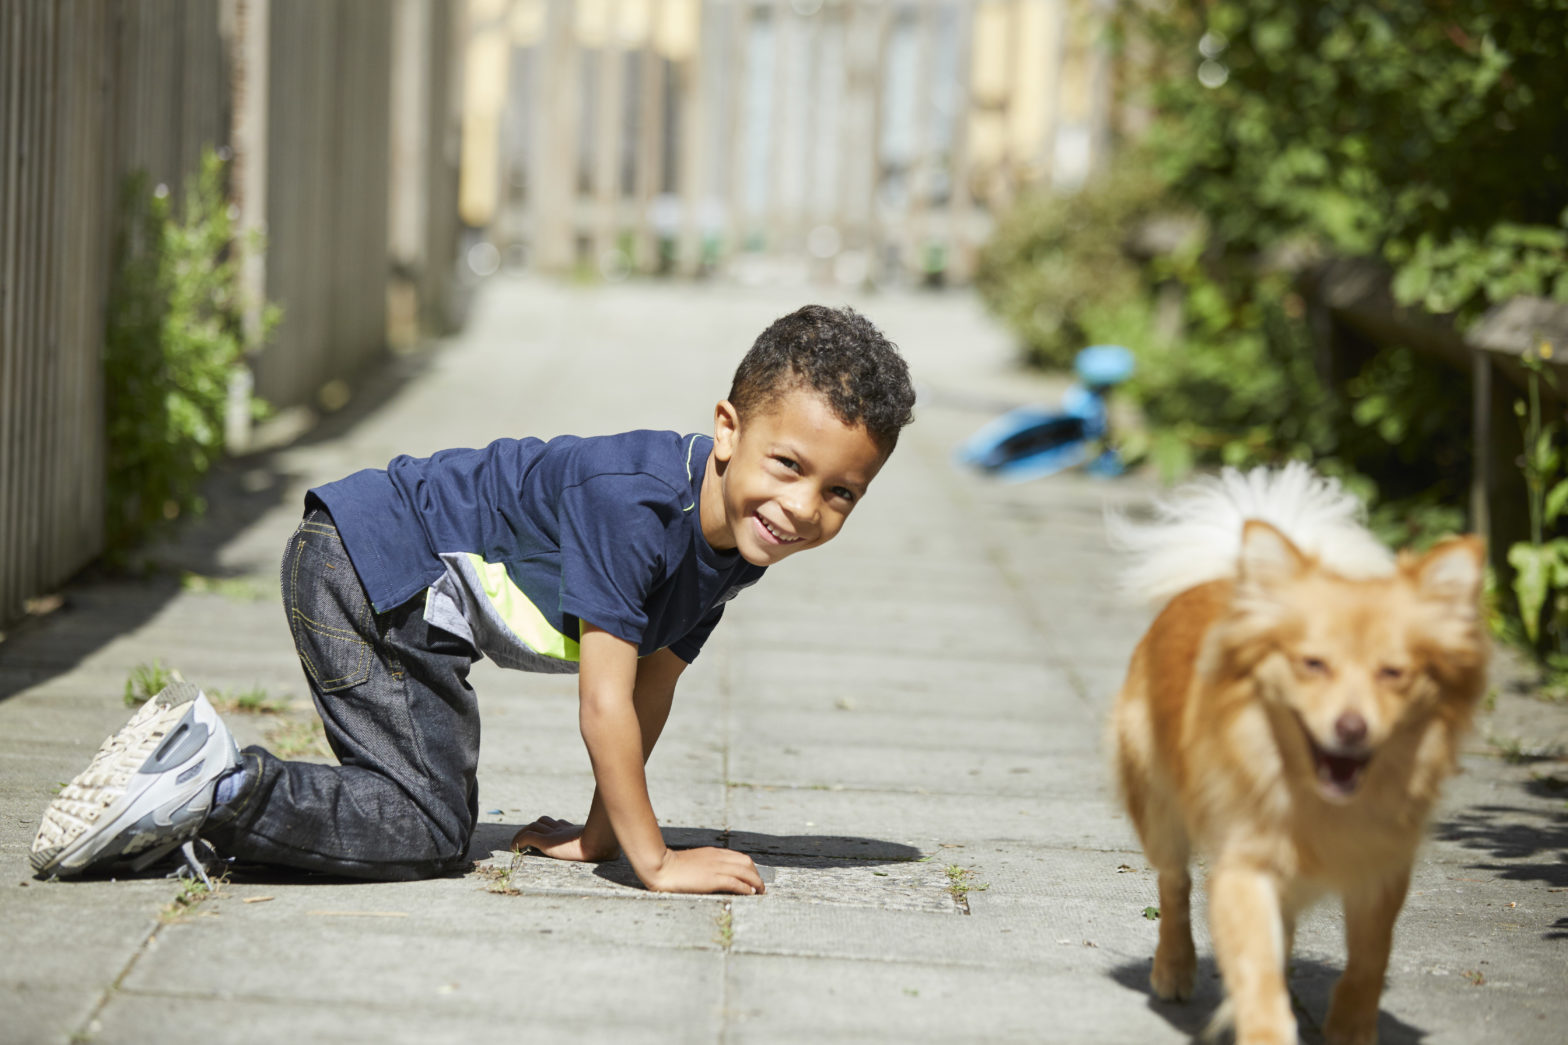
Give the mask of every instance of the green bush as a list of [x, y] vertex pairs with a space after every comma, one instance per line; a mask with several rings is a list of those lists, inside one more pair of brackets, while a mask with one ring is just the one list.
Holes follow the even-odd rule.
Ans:
[[[1205, 5], [1128, 5], [1129, 29], [1155, 40], [1163, 57], [1149, 96], [1159, 115], [1145, 150], [1169, 188], [1170, 205], [1198, 211], [1206, 222], [1204, 273], [1237, 312], [1267, 285], [1267, 261], [1281, 257], [1368, 257], [1387, 267], [1395, 301], [1448, 317], [1461, 331], [1493, 305], [1522, 294], [1568, 300], [1568, 54], [1568, 0], [1443, 0], [1430, 4], [1324, 0], [1213, 0]], [[1302, 450], [1374, 482], [1381, 519], [1412, 519], [1395, 538], [1421, 539], [1426, 532], [1463, 525], [1461, 477], [1469, 472], [1468, 417], [1469, 382], [1408, 345], [1383, 344], [1338, 388], [1302, 395], [1332, 423], [1332, 435], [1303, 440]], [[1298, 321], [1270, 336], [1285, 354], [1309, 351]], [[1561, 517], [1545, 526], [1534, 548], [1568, 537]]]
[[[1437, 365], [1401, 346], [1385, 347], [1343, 386], [1329, 388], [1320, 379], [1304, 303], [1288, 269], [1263, 266], [1255, 256], [1230, 256], [1215, 249], [1206, 219], [1162, 224], [1188, 227], [1185, 236], [1165, 235], [1164, 252], [1142, 259], [1132, 247], [1152, 239], [1139, 225], [1160, 223], [1147, 178], [1136, 197], [1117, 185], [1103, 195], [1094, 187], [1075, 198], [1028, 199], [1008, 214], [984, 254], [982, 295], [1012, 326], [1033, 362], [1064, 368], [1076, 350], [1090, 343], [1125, 343], [1137, 353], [1138, 371], [1123, 393], [1137, 401], [1148, 427], [1123, 447], [1134, 456], [1147, 455], [1163, 476], [1173, 480], [1195, 467], [1225, 464], [1244, 466], [1303, 458], [1340, 477], [1370, 499], [1388, 502], [1375, 516], [1391, 541], [1420, 543], [1438, 529], [1455, 527], [1459, 513], [1444, 506], [1462, 494], [1452, 478], [1468, 470], [1468, 428], [1452, 422], [1468, 410], [1468, 391]], [[1041, 277], [1059, 271], [1082, 273], [1078, 280]], [[1104, 271], [1117, 273], [1114, 279], [1091, 279]]]
[[992, 238], [980, 253], [974, 284], [988, 305], [1009, 323], [1035, 364], [1050, 368], [1068, 368], [1076, 352], [1087, 344], [1086, 316], [1140, 294], [1140, 274], [1126, 247], [1162, 200], [1160, 183], [1143, 166], [1126, 164], [1112, 176], [1071, 197], [1048, 193], [1031, 193], [1000, 221]]
[[[1123, 4], [1123, 33], [1155, 41], [1157, 54], [1146, 96], [1156, 116], [1147, 139], [1107, 178], [1070, 197], [1034, 196], [1003, 217], [982, 259], [978, 287], [1038, 363], [1064, 367], [1079, 346], [1121, 339], [1139, 352], [1140, 373], [1132, 389], [1153, 424], [1152, 451], [1170, 475], [1195, 465], [1312, 457], [1331, 470], [1363, 474], [1385, 497], [1434, 504], [1459, 498], [1448, 477], [1466, 470], [1468, 448], [1451, 419], [1468, 415], [1467, 384], [1406, 345], [1372, 345], [1360, 370], [1338, 387], [1323, 388], [1294, 274], [1329, 256], [1368, 256], [1388, 266], [1396, 299], [1469, 322], [1490, 305], [1523, 292], [1568, 298], [1568, 49], [1568, 0], [1450, 0], [1432, 5], [1333, 0], [1213, 0], [1205, 5]], [[1198, 232], [1150, 261], [1131, 256], [1126, 249], [1152, 214], [1192, 215]]]
[[[104, 362], [108, 447], [106, 528], [110, 557], [119, 557], [160, 522], [205, 508], [199, 495], [199, 482], [223, 451], [230, 381], [247, 348], [242, 332], [243, 303], [237, 286], [240, 252], [235, 243], [224, 187], [224, 164], [212, 150], [206, 150], [198, 177], [188, 191], [183, 217], [176, 218], [165, 187], [149, 188], [145, 173], [128, 178], [122, 192], [122, 215], [108, 309]], [[264, 330], [276, 323], [276, 309], [265, 310]]]
[[1567, 301], [1563, 219], [1568, 197], [1568, 0], [1442, 0], [1430, 4], [1328, 0], [1214, 0], [1203, 5], [1125, 5], [1134, 31], [1158, 41], [1166, 60], [1150, 98], [1160, 113], [1150, 143], [1174, 197], [1209, 217], [1220, 250], [1251, 255], [1303, 238], [1338, 254], [1381, 257], [1400, 270], [1395, 284], [1403, 301], [1472, 319], [1490, 303], [1520, 293], [1550, 294]]

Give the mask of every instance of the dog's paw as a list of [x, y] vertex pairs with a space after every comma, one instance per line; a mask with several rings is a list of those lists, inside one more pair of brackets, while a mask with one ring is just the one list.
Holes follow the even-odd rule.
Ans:
[[1336, 986], [1324, 1025], [1324, 1037], [1328, 1045], [1376, 1045], [1378, 1034], [1379, 1000], [1381, 989], [1381, 975], [1374, 979], [1354, 976], [1348, 972]]
[[1158, 998], [1164, 1001], [1184, 1002], [1192, 997], [1195, 982], [1196, 966], [1195, 954], [1189, 951], [1185, 953], [1169, 954], [1162, 951], [1156, 954], [1150, 978], [1151, 987]]
[[1331, 1012], [1324, 1028], [1324, 1039], [1327, 1045], [1376, 1045], [1378, 1038], [1375, 1012], [1371, 1020], [1341, 1018], [1338, 1014]]

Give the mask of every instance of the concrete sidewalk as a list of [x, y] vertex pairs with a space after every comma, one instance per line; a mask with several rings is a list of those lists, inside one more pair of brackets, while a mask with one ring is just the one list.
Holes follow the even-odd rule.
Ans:
[[[306, 487], [388, 459], [513, 435], [593, 434], [643, 426], [706, 431], [737, 359], [766, 322], [819, 294], [637, 285], [584, 290], [500, 277], [484, 288], [469, 331], [425, 356], [402, 361], [344, 411], [283, 449], [231, 462], [212, 481], [210, 516], [157, 555], [163, 570], [144, 581], [87, 578], [66, 591], [64, 607], [10, 635], [0, 654], [0, 1042], [477, 1041], [496, 1036], [614, 1042], [1182, 1042], [1203, 1025], [1220, 997], [1205, 938], [1199, 998], [1185, 1007], [1152, 1003], [1145, 984], [1155, 938], [1153, 878], [1111, 793], [1102, 742], [1105, 713], [1146, 615], [1115, 603], [1100, 517], [1104, 503], [1139, 503], [1154, 491], [1143, 479], [1100, 482], [1073, 475], [1005, 487], [955, 469], [951, 449], [999, 409], [1050, 394], [1046, 384], [1014, 373], [1007, 339], [966, 296], [885, 295], [854, 302], [906, 350], [922, 389], [919, 419], [841, 537], [825, 550], [782, 565], [737, 602], [683, 686], [649, 773], [653, 803], [672, 843], [723, 843], [749, 852], [774, 875], [768, 895], [756, 898], [660, 897], [641, 891], [623, 862], [594, 868], [505, 853], [512, 832], [541, 813], [580, 819], [593, 783], [576, 724], [574, 680], [475, 668], [485, 730], [475, 872], [423, 883], [354, 884], [290, 876], [234, 876], [215, 897], [185, 908], [172, 880], [38, 882], [26, 856], [42, 807], [128, 714], [121, 697], [135, 667], [160, 662], [231, 702], [256, 689], [287, 710], [226, 716], [240, 741], [307, 753], [315, 743], [308, 700], [277, 598], [277, 564]], [[1428, 843], [1400, 927], [1382, 1012], [1385, 1043], [1561, 1042], [1568, 1024], [1568, 764], [1531, 753], [1568, 737], [1568, 713], [1518, 691], [1505, 676]], [[1313, 1041], [1343, 956], [1337, 913], [1322, 909], [1301, 926], [1293, 979], [1305, 1040]]]

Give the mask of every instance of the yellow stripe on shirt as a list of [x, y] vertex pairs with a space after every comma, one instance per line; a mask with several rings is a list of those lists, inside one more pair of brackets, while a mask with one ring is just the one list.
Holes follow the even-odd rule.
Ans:
[[488, 599], [508, 628], [537, 653], [554, 659], [580, 662], [580, 643], [555, 630], [543, 614], [511, 580], [503, 563], [488, 563], [477, 553], [466, 553]]

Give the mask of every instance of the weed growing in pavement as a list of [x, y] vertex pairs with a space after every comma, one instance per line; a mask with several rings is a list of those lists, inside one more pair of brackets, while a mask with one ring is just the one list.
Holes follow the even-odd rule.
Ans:
[[177, 670], [165, 668], [158, 659], [150, 664], [138, 664], [132, 670], [126, 682], [124, 694], [124, 702], [127, 707], [135, 707], [144, 703], [161, 691], [172, 682], [178, 681], [183, 678]]
[[215, 709], [222, 713], [239, 714], [280, 714], [288, 709], [290, 702], [288, 698], [272, 698], [262, 687], [254, 686], [248, 689], [233, 691], [214, 691], [208, 694], [209, 698]]
[[226, 873], [212, 879], [211, 887], [198, 878], [182, 878], [180, 892], [160, 913], [160, 921], [164, 924], [173, 924], [181, 921], [191, 914], [198, 905], [220, 894], [222, 888], [229, 883]]
[[949, 882], [947, 890], [957, 904], [967, 909], [967, 895], [971, 892], [986, 891], [989, 887], [989, 883], [975, 883], [974, 872], [954, 863], [946, 867], [945, 872]]
[[186, 591], [217, 594], [234, 601], [245, 602], [256, 602], [267, 598], [273, 593], [270, 587], [250, 577], [235, 577], [229, 578], [208, 576], [186, 571], [181, 577], [181, 588]]
[[733, 942], [733, 914], [730, 902], [726, 901], [722, 905], [721, 911], [716, 918], [716, 932], [715, 941], [724, 950], [729, 950]]
[[1519, 764], [1529, 760], [1524, 751], [1522, 738], [1516, 737], [1509, 737], [1494, 733], [1488, 735], [1486, 739], [1488, 746], [1492, 748], [1495, 754], [1505, 762], [1511, 764]]
[[1535, 746], [1528, 746], [1524, 738], [1489, 732], [1484, 739], [1495, 755], [1505, 762], [1512, 765], [1520, 765], [1557, 758], [1563, 754], [1560, 746], [1548, 744], [1539, 744]]
[[296, 759], [307, 756], [331, 757], [332, 753], [326, 739], [324, 730], [318, 718], [307, 721], [280, 720], [266, 732], [267, 746], [278, 756], [285, 759]]
[[491, 864], [475, 864], [472, 874], [487, 880], [486, 891], [501, 895], [521, 895], [522, 891], [513, 884], [514, 865], [510, 862], [505, 865]]

